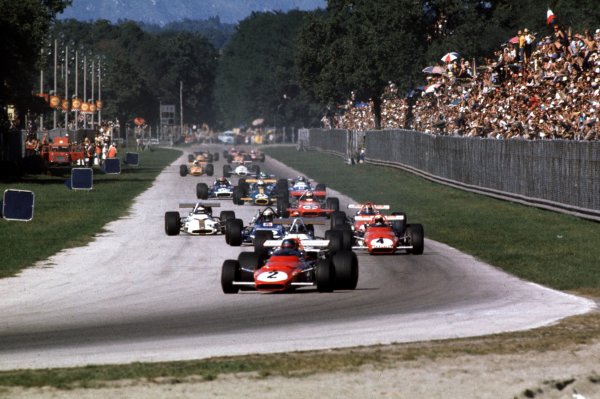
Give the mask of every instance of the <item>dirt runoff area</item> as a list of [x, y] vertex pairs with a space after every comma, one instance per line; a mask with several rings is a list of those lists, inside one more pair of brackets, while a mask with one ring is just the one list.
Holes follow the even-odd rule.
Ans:
[[76, 399], [92, 399], [109, 398], [113, 399], [196, 398], [288, 398], [292, 399], [321, 398], [445, 398], [566, 398], [587, 399], [600, 398], [600, 341], [592, 344], [566, 350], [500, 355], [461, 355], [434, 359], [422, 357], [379, 368], [371, 365], [355, 370], [286, 377], [276, 376], [262, 376], [254, 373], [236, 374], [225, 374], [209, 380], [191, 377], [183, 379], [166, 379], [150, 381], [122, 381], [108, 384], [101, 388], [60, 390], [53, 388], [0, 388], [0, 398], [18, 398], [47, 399], [61, 398]]

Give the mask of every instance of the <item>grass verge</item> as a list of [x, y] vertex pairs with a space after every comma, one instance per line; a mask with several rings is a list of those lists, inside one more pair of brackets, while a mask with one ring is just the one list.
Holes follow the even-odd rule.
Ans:
[[10, 182], [0, 182], [0, 192], [10, 189], [31, 190], [35, 196], [33, 221], [23, 222], [0, 220], [0, 260], [0, 278], [14, 276], [23, 269], [64, 249], [84, 245], [93, 239], [95, 235], [102, 231], [102, 227], [109, 222], [126, 214], [134, 198], [150, 187], [158, 174], [168, 165], [180, 156], [181, 151], [169, 149], [157, 149], [139, 153], [139, 166], [134, 168], [124, 165], [120, 175], [107, 175], [95, 169], [93, 179], [93, 189], [88, 191], [71, 190], [64, 184], [71, 174], [60, 176], [41, 175], [29, 176]]

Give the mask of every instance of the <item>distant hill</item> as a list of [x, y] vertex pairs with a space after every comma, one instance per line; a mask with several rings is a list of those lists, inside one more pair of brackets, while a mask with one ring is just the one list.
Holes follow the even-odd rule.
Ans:
[[104, 19], [114, 22], [130, 20], [163, 26], [172, 22], [185, 19], [192, 20], [207, 20], [214, 17], [218, 17], [222, 23], [234, 24], [250, 15], [254, 11], [281, 11], [286, 12], [293, 9], [310, 10], [326, 7], [326, 0], [73, 0], [72, 6], [68, 7], [58, 18], [63, 19], [76, 19], [82, 21], [91, 21], [99, 19]]

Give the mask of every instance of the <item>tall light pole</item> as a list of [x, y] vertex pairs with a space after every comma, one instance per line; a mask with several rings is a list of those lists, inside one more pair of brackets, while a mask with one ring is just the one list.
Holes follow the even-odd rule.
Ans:
[[180, 81], [180, 135], [183, 136], [183, 97], [182, 93], [183, 89], [183, 83], [184, 82]]
[[[57, 95], [57, 62], [58, 42], [56, 38], [54, 41], [54, 95]], [[53, 115], [53, 129], [57, 129], [57, 111], [55, 107]]]
[[69, 47], [67, 44], [65, 47], [65, 76], [64, 74], [65, 80], [65, 99], [63, 100], [67, 102], [67, 105], [66, 110], [63, 106], [63, 110], [65, 113], [65, 121], [64, 125], [65, 131], [68, 135], [68, 116], [69, 112], [68, 101], [69, 96], [68, 95], [68, 73], [69, 69], [68, 65], [69, 57]]

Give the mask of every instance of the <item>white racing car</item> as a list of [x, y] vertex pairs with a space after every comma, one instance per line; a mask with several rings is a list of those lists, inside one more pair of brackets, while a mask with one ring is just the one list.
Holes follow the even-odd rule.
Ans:
[[178, 235], [182, 232], [192, 235], [207, 235], [224, 234], [227, 219], [235, 219], [235, 211], [221, 211], [219, 218], [212, 216], [212, 208], [221, 206], [216, 202], [198, 202], [196, 203], [180, 203], [179, 208], [192, 208], [192, 210], [186, 217], [181, 217], [179, 211], [169, 211], [165, 213], [165, 231], [168, 236]]

